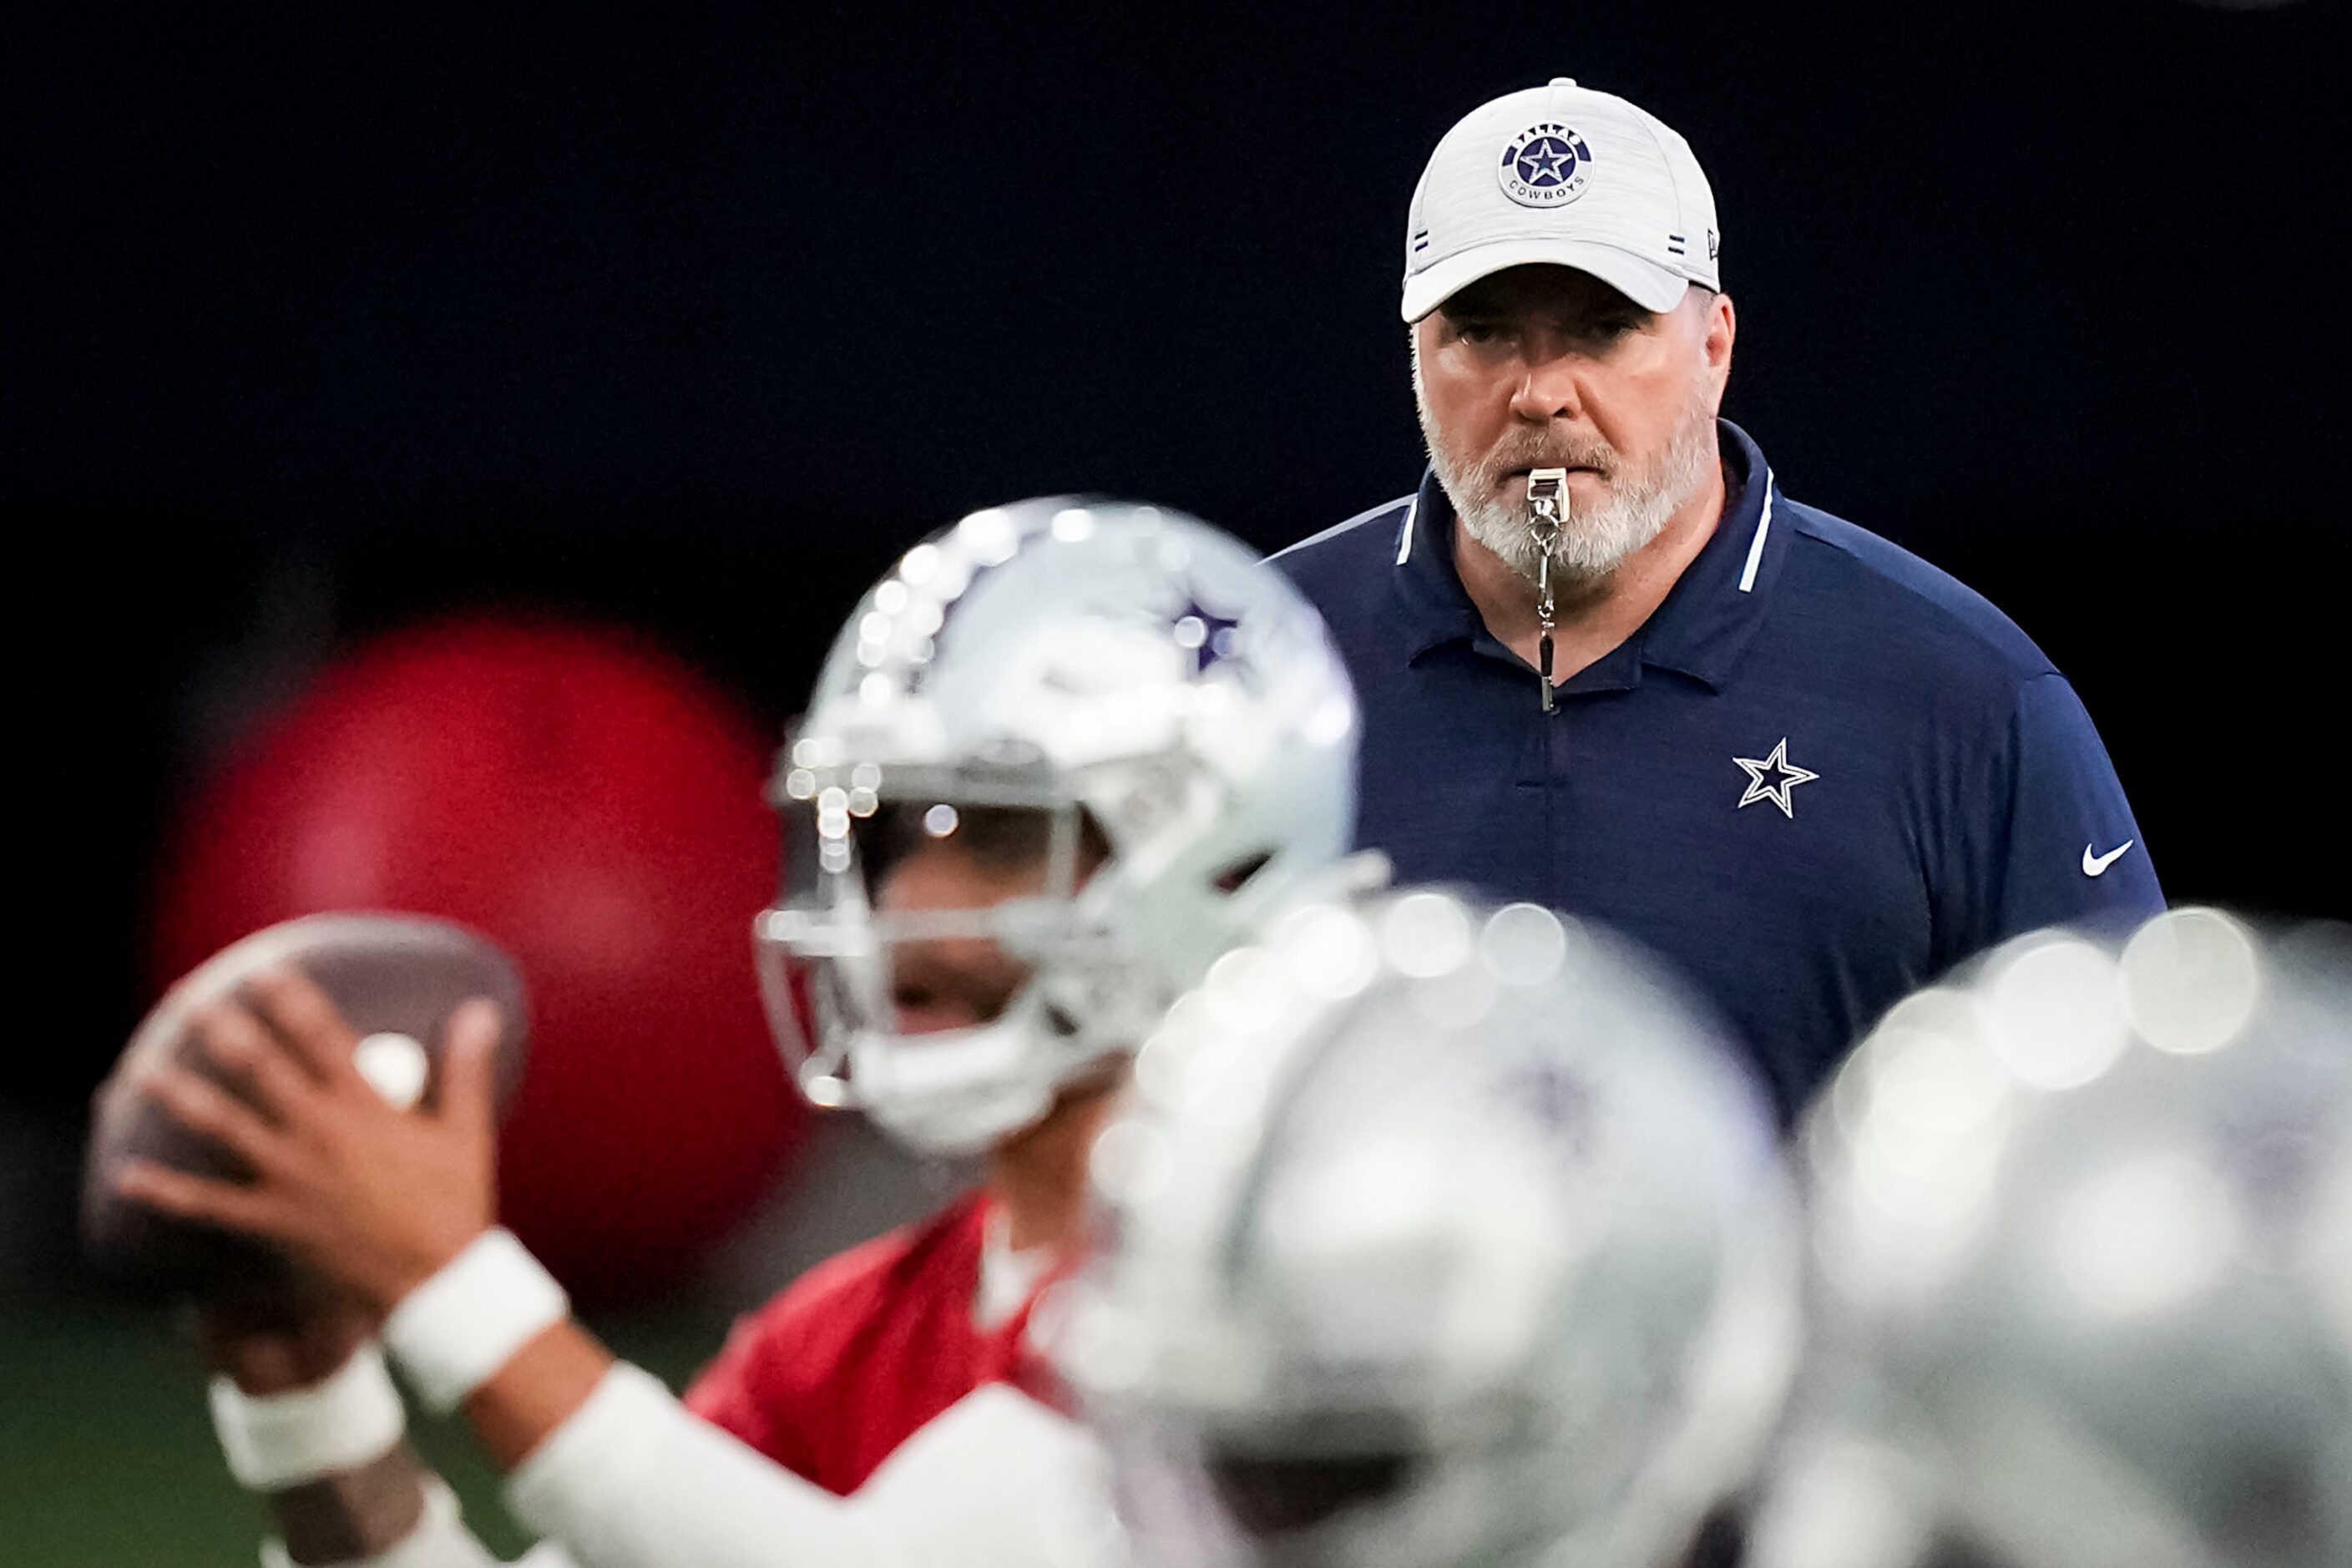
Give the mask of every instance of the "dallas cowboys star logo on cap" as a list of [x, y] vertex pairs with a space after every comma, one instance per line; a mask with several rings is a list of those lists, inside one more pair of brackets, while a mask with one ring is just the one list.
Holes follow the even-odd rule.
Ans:
[[1749, 781], [1737, 805], [1741, 809], [1759, 801], [1769, 801], [1788, 817], [1794, 819], [1790, 795], [1798, 785], [1819, 779], [1819, 773], [1790, 764], [1786, 761], [1787, 739], [1783, 736], [1765, 759], [1734, 758], [1734, 763], [1747, 773]]
[[1506, 145], [1496, 172], [1503, 191], [1520, 205], [1545, 208], [1574, 200], [1590, 183], [1592, 156], [1583, 139], [1572, 129], [1558, 121], [1543, 121], [1527, 129]]

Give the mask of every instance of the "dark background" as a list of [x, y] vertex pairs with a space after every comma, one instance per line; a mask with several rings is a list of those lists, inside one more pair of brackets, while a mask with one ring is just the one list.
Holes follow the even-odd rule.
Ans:
[[[1762, 442], [1790, 494], [1851, 516], [1947, 567], [2011, 611], [2073, 677], [2103, 730], [2171, 894], [2285, 912], [2342, 914], [2344, 497], [2340, 219], [2347, 29], [2338, 5], [1590, 4], [1239, 12], [1129, 5], [1073, 16], [1010, 6], [466, 7], [236, 4], [172, 7], [88, 3], [13, 8], [0, 35], [0, 514], [10, 529], [17, 946], [0, 1116], [0, 1555], [40, 1565], [250, 1562], [256, 1519], [218, 1471], [188, 1354], [155, 1313], [100, 1293], [71, 1263], [69, 1205], [86, 1095], [152, 994], [142, 951], [152, 875], [189, 788], [325, 662], [372, 634], [468, 606], [559, 612], [627, 626], [667, 643], [775, 726], [794, 707], [852, 595], [912, 540], [978, 503], [1083, 488], [1177, 503], [1273, 548], [1409, 489], [1420, 467], [1396, 299], [1406, 197], [1435, 138], [1481, 100], [1563, 73], [1631, 96], [1686, 133], [1714, 180], [1741, 332], [1727, 411]], [[693, 1294], [655, 1319], [595, 1326], [674, 1381], [711, 1353], [728, 1306], [757, 1299], [809, 1258], [936, 1199], [952, 1175], [912, 1172], [845, 1121]], [[494, 1542], [516, 1544], [465, 1444], [425, 1436]]]
[[973, 505], [1041, 491], [1097, 489], [1182, 505], [1272, 548], [1409, 489], [1421, 463], [1395, 301], [1405, 198], [1433, 140], [1480, 100], [1564, 72], [1633, 98], [1686, 133], [1714, 180], [1741, 332], [1727, 411], [1760, 440], [1789, 492], [1881, 531], [1988, 593], [2068, 670], [2100, 723], [2171, 894], [2289, 912], [2344, 911], [2336, 859], [2346, 515], [2339, 473], [2343, 13], [2318, 1], [2253, 9], [2144, 0], [2103, 5], [1437, 7], [1229, 16], [1183, 7], [783, 6], [603, 10], [255, 5], [61, 7], [11, 41], [6, 126], [25, 153], [11, 203], [1, 494], [18, 553], [21, 837], [47, 1023], [11, 1053], [0, 1111], [57, 1149], [150, 990], [140, 955], [148, 880], [172, 806], [241, 728], [367, 634], [469, 605], [572, 612], [650, 631], [778, 723], [858, 588], [910, 541]]

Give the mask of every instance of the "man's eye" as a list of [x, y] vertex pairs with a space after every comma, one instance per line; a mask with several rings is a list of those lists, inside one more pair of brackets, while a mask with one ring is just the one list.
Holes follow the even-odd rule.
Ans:
[[1475, 344], [1485, 344], [1498, 341], [1503, 335], [1503, 329], [1491, 323], [1471, 321], [1455, 323], [1454, 335], [1462, 342]]

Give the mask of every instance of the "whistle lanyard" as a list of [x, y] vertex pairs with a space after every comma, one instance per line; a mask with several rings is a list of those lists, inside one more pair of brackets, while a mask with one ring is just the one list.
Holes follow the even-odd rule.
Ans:
[[1566, 468], [1534, 469], [1528, 475], [1529, 533], [1538, 549], [1537, 610], [1539, 628], [1538, 664], [1541, 710], [1547, 714], [1555, 710], [1553, 633], [1556, 627], [1556, 601], [1550, 579], [1554, 550], [1563, 530], [1566, 503]]

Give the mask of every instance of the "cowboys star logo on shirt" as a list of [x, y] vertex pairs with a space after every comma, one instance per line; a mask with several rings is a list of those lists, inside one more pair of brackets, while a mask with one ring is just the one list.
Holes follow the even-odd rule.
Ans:
[[1819, 773], [1787, 762], [1788, 741], [1784, 736], [1765, 758], [1735, 757], [1734, 763], [1747, 773], [1748, 782], [1737, 804], [1739, 810], [1759, 802], [1768, 802], [1779, 809], [1784, 816], [1793, 820], [1792, 792], [1797, 786], [1820, 779]]
[[1541, 122], [1522, 132], [1506, 146], [1497, 167], [1497, 178], [1506, 195], [1521, 205], [1539, 208], [1554, 206], [1574, 200], [1589, 184], [1592, 155], [1579, 133], [1560, 122]]

